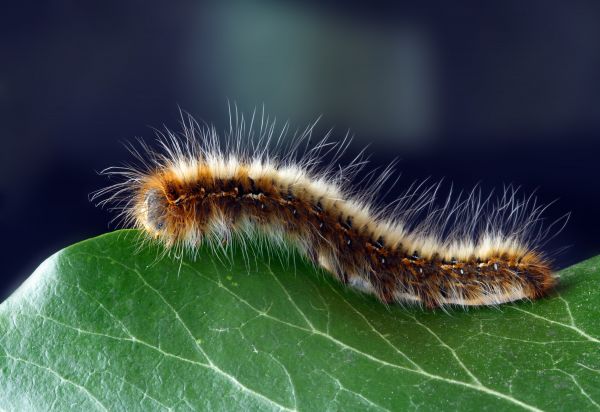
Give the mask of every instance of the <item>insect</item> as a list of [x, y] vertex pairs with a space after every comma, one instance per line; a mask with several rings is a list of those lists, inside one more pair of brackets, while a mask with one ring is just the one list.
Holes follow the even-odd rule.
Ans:
[[324, 268], [342, 283], [373, 294], [386, 303], [414, 303], [428, 307], [494, 305], [521, 299], [535, 299], [545, 295], [558, 283], [549, 261], [538, 248], [554, 224], [545, 229], [540, 225], [543, 209], [532, 196], [520, 197], [519, 190], [508, 186], [497, 199], [483, 197], [480, 190], [474, 190], [465, 196], [451, 196], [439, 206], [435, 200], [440, 184], [415, 183], [393, 202], [381, 206], [371, 200], [391, 183], [392, 166], [367, 176], [362, 189], [357, 189], [349, 183], [367, 164], [362, 154], [345, 167], [339, 167], [338, 161], [349, 144], [348, 136], [339, 142], [330, 142], [330, 133], [314, 145], [310, 143], [314, 124], [286, 139], [290, 128], [287, 124], [279, 131], [265, 113], [254, 113], [247, 119], [230, 109], [230, 127], [221, 137], [213, 126], [201, 125], [188, 115], [182, 115], [183, 132], [157, 131], [159, 150], [152, 150], [140, 140], [138, 148], [129, 146], [139, 165], [107, 168], [104, 173], [119, 182], [94, 193], [93, 198], [118, 210], [125, 225], [140, 228], [150, 238], [158, 239], [168, 250], [196, 251], [203, 242], [217, 248], [235, 238], [254, 243], [257, 236], [267, 237], [272, 245], [291, 244], [315, 264]]

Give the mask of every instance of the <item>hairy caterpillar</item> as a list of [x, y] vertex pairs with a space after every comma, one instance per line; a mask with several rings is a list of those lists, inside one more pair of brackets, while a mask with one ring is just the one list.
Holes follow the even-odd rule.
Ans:
[[[275, 132], [275, 121], [254, 112], [248, 122], [236, 110], [230, 119], [229, 130], [222, 139], [213, 126], [200, 125], [190, 116], [182, 116], [183, 132], [157, 131], [160, 150], [154, 151], [140, 141], [141, 151], [130, 145], [131, 151], [139, 161], [140, 165], [107, 168], [104, 173], [120, 180], [115, 184], [94, 193], [93, 199], [101, 198], [100, 204], [112, 203], [127, 226], [138, 227], [164, 244], [168, 250], [195, 250], [205, 241], [216, 247], [236, 236], [253, 243], [257, 233], [275, 242], [289, 242], [316, 264], [324, 268], [343, 283], [375, 295], [383, 302], [416, 303], [431, 308], [449, 305], [494, 305], [521, 299], [536, 299], [548, 293], [558, 283], [548, 260], [539, 250], [540, 241], [549, 234], [540, 224], [544, 207], [537, 205], [533, 196], [517, 199], [517, 189], [508, 186], [496, 201], [482, 197], [481, 191], [474, 190], [465, 197], [450, 198], [438, 208], [434, 201], [439, 185], [413, 184], [396, 202], [378, 208], [373, 200], [392, 172], [391, 167], [367, 178], [365, 190], [352, 189], [347, 183], [366, 163], [361, 153], [349, 166], [340, 169], [336, 163], [348, 145], [347, 135], [341, 142], [329, 142], [328, 135], [312, 147], [309, 143], [314, 124], [300, 133], [296, 132], [290, 144], [286, 144], [287, 124], [279, 132]], [[329, 156], [329, 166], [322, 164]]]

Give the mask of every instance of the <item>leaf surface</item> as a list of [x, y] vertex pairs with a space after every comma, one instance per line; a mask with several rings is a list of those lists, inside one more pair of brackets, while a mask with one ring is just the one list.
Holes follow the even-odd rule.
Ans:
[[230, 259], [215, 256], [203, 249], [196, 260], [162, 257], [156, 247], [137, 248], [138, 231], [117, 231], [73, 245], [48, 258], [0, 308], [0, 407], [9, 410], [345, 410], [483, 410], [600, 410], [600, 256], [561, 271], [561, 284], [554, 296], [535, 302], [521, 302], [496, 308], [428, 312], [417, 308], [386, 307], [370, 297], [351, 291], [291, 253], [288, 259], [280, 259], [265, 252], [234, 253]]

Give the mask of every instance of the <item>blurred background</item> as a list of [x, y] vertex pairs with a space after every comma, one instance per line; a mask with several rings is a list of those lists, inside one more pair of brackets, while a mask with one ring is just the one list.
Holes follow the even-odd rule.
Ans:
[[525, 193], [536, 190], [541, 202], [559, 201], [545, 214], [549, 222], [570, 211], [573, 217], [564, 231], [548, 245], [550, 251], [564, 249], [554, 257], [559, 268], [600, 253], [600, 5], [596, 2], [490, 2], [475, 6], [439, 0], [373, 8], [363, 4], [302, 1], [160, 2], [124, 1], [118, 3], [65, 1], [4, 3], [0, 23], [0, 220], [1, 244], [0, 300], [7, 296], [50, 254], [72, 243], [112, 230], [110, 213], [92, 206], [87, 194], [108, 184], [96, 171], [131, 159], [122, 143], [138, 136], [150, 141], [154, 134], [149, 126], [179, 128], [178, 106], [224, 130], [227, 126], [227, 100], [235, 101], [243, 112], [264, 104], [269, 113], [300, 128], [322, 114], [318, 134], [332, 127], [340, 138], [349, 129], [355, 137], [349, 153], [355, 154], [368, 143], [373, 165], [383, 165], [398, 157], [401, 174], [397, 192], [417, 178], [443, 179], [457, 189], [469, 190], [479, 181], [485, 191], [510, 183], [522, 186]]

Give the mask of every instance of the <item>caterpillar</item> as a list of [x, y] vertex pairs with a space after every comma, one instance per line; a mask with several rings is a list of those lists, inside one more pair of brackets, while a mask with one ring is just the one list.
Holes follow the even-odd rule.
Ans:
[[331, 141], [331, 130], [313, 146], [310, 142], [316, 122], [303, 130], [294, 132], [291, 140], [289, 123], [276, 132], [276, 121], [255, 110], [248, 119], [230, 108], [230, 127], [221, 137], [213, 125], [200, 124], [190, 115], [182, 115], [182, 131], [156, 130], [158, 149], [153, 149], [141, 140], [128, 146], [137, 160], [135, 164], [107, 168], [102, 172], [118, 182], [94, 193], [92, 198], [102, 205], [111, 204], [124, 225], [141, 229], [148, 239], [157, 239], [168, 250], [196, 251], [205, 242], [217, 248], [237, 237], [251, 244], [259, 237], [266, 237], [274, 245], [291, 244], [303, 255], [346, 285], [374, 295], [384, 303], [415, 304], [428, 307], [496, 305], [522, 299], [536, 299], [548, 294], [558, 284], [549, 259], [539, 248], [554, 224], [544, 229], [542, 214], [545, 209], [532, 195], [520, 198], [519, 189], [509, 186], [496, 198], [483, 196], [479, 188], [465, 195], [449, 196], [441, 205], [435, 201], [440, 184], [415, 182], [394, 201], [383, 205], [374, 200], [391, 181], [394, 165], [367, 174], [359, 185], [350, 184], [368, 163], [363, 151], [345, 168], [337, 165], [351, 140], [348, 134], [339, 142]]

